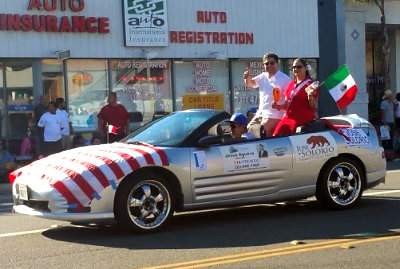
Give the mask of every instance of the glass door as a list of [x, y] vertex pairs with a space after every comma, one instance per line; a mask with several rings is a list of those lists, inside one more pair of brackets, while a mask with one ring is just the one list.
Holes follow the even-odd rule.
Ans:
[[47, 97], [50, 100], [54, 101], [58, 98], [65, 98], [64, 76], [63, 73], [63, 63], [61, 60], [49, 59], [44, 59], [42, 62], [42, 71], [43, 91], [43, 95]]

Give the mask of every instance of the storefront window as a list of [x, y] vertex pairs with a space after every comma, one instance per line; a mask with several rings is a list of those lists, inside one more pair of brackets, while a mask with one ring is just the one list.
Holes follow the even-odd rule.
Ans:
[[106, 104], [106, 99], [108, 91], [107, 60], [67, 60], [68, 93], [70, 117], [74, 133], [75, 132], [80, 132], [95, 131], [97, 128], [97, 114], [102, 106]]
[[132, 130], [157, 117], [165, 114], [173, 110], [172, 103], [172, 95], [170, 79], [170, 65], [169, 61], [163, 60], [150, 60], [146, 61], [124, 60], [111, 61], [112, 75], [112, 91], [116, 92], [118, 100], [127, 109], [130, 114], [130, 129]]
[[33, 110], [33, 84], [32, 63], [28, 62], [13, 62], [9, 63], [5, 63], [7, 96], [7, 107], [9, 118], [9, 131], [8, 136], [13, 139], [20, 139], [27, 135], [28, 128], [32, 124]]
[[6, 112], [4, 98], [5, 94], [4, 81], [4, 76], [3, 74], [4, 70], [2, 65], [0, 62], [0, 139], [4, 139], [2, 138], [6, 137], [6, 119], [5, 121], [6, 116]]
[[179, 110], [195, 108], [207, 108], [230, 111], [229, 73], [228, 61], [206, 61], [202, 60], [200, 61], [174, 61], [174, 82], [176, 93], [176, 109]]
[[259, 102], [259, 89], [248, 88], [244, 85], [243, 78], [243, 73], [247, 68], [249, 71], [251, 76], [253, 77], [263, 72], [263, 66], [261, 60], [240, 60], [232, 62], [232, 80], [233, 84], [234, 104], [234, 111], [237, 112], [246, 113], [249, 109], [254, 108], [258, 108]]
[[65, 98], [64, 83], [63, 69], [63, 65], [62, 61], [51, 59], [46, 59], [42, 61], [42, 75], [44, 94], [45, 96], [49, 97], [49, 100], [54, 100], [59, 97]]

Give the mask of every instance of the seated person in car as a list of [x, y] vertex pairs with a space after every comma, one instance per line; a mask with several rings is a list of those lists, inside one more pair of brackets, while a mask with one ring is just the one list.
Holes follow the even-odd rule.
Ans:
[[231, 134], [233, 138], [238, 139], [254, 139], [256, 138], [253, 133], [249, 132], [248, 133], [247, 126], [248, 122], [247, 118], [244, 114], [240, 113], [234, 113], [231, 117], [229, 121], [231, 128]]

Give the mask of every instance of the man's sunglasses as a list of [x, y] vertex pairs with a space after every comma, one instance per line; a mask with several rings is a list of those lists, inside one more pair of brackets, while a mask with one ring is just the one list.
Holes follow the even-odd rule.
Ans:
[[277, 63], [273, 61], [271, 62], [264, 62], [264, 65], [268, 65], [266, 66], [270, 65], [274, 65]]

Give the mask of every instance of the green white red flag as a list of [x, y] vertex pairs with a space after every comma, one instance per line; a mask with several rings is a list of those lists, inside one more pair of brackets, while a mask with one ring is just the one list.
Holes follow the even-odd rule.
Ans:
[[330, 94], [333, 98], [340, 109], [346, 108], [355, 98], [357, 94], [358, 89], [356, 83], [351, 75], [349, 70], [346, 65], [341, 65], [339, 69], [329, 76], [323, 83], [323, 87], [328, 90]]

